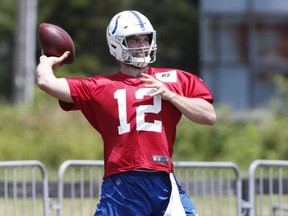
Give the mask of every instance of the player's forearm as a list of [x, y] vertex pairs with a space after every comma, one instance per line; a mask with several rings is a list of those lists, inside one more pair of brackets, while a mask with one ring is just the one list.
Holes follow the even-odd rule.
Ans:
[[47, 91], [52, 82], [56, 80], [56, 78], [53, 72], [52, 67], [48, 62], [39, 62], [41, 63], [37, 66], [36, 75], [36, 79], [38, 87], [44, 91]]
[[200, 98], [190, 98], [184, 97], [174, 93], [172, 97], [168, 100], [175, 105], [174, 106], [178, 108], [182, 113], [184, 115], [189, 119], [194, 122], [201, 124], [208, 125], [213, 125], [216, 121], [216, 114], [212, 104], [205, 100]]
[[54, 74], [52, 67], [48, 62], [40, 62], [40, 63], [37, 68], [36, 74], [37, 84], [40, 89], [44, 91], [48, 94], [62, 101], [73, 103], [73, 101], [71, 97], [70, 90], [67, 82], [66, 79], [62, 78], [57, 78]]

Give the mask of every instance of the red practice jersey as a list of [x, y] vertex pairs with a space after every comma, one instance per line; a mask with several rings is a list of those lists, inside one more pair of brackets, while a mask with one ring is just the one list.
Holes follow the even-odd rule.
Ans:
[[[90, 78], [67, 78], [71, 93], [74, 103], [71, 104], [60, 101], [61, 107], [65, 110], [80, 110], [93, 127], [101, 134], [104, 144], [104, 157], [105, 171], [104, 178], [117, 173], [140, 169], [156, 170], [169, 172], [173, 172], [172, 155], [176, 132], [176, 127], [182, 115], [180, 111], [170, 102], [162, 99], [158, 95], [153, 97], [149, 96], [155, 89], [145, 87], [145, 83], [141, 79], [128, 76], [118, 71], [116, 74], [107, 76], [97, 76]], [[178, 94], [186, 97], [195, 98], [201, 98], [213, 102], [213, 98], [207, 86], [196, 76], [187, 72], [175, 69], [159, 68], [148, 68], [150, 69], [146, 72], [164, 83], [169, 89]]]

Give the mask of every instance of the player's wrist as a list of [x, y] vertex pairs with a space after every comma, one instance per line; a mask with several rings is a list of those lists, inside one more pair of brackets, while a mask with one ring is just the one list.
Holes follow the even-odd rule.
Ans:
[[177, 94], [171, 91], [168, 97], [167, 98], [168, 101], [172, 102], [177, 96]]

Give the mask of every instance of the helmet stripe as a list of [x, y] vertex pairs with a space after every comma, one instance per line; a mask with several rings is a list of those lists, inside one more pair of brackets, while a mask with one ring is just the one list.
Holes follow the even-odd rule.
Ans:
[[140, 25], [140, 26], [144, 32], [145, 28], [144, 23], [138, 14], [134, 11], [130, 11], [137, 19]]
[[119, 15], [116, 20], [114, 29], [113, 29], [112, 33], [113, 35], [116, 31], [118, 26], [118, 20], [120, 17]]

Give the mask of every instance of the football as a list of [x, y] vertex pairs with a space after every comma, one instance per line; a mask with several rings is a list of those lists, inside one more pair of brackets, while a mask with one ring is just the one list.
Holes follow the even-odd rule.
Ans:
[[70, 53], [68, 57], [63, 61], [63, 64], [70, 64], [74, 62], [75, 56], [75, 48], [74, 43], [72, 39], [68, 33], [65, 30], [58, 26], [53, 24], [47, 23], [42, 23], [39, 25], [38, 32], [38, 36], [39, 44], [43, 54], [47, 56], [54, 56], [59, 57], [66, 51], [70, 51]]

